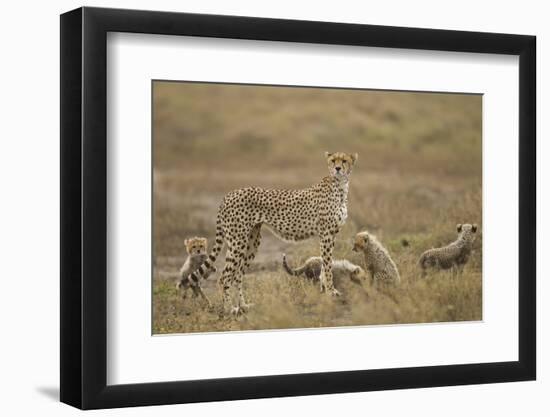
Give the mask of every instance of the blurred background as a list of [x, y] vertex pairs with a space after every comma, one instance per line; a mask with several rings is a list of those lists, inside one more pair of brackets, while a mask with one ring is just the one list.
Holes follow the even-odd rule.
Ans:
[[[404, 279], [401, 292], [375, 308], [371, 299], [356, 317], [347, 321], [345, 310], [340, 318], [341, 324], [468, 320], [481, 318], [481, 250], [477, 250], [465, 274], [464, 296], [460, 301], [453, 286], [426, 290], [425, 285], [444, 285], [418, 283], [416, 265], [417, 256], [428, 248], [449, 243], [456, 238], [456, 223], [482, 223], [482, 95], [219, 84], [155, 81], [153, 85], [154, 217], [154, 331], [159, 332], [203, 331], [211, 328], [229, 330], [213, 318], [202, 324], [200, 316], [192, 326], [194, 310], [186, 311], [184, 322], [172, 283], [185, 258], [184, 239], [190, 236], [205, 236], [212, 242], [218, 205], [227, 192], [241, 187], [299, 188], [308, 187], [327, 175], [324, 151], [358, 152], [359, 158], [351, 178], [347, 223], [337, 237], [335, 256], [361, 263], [361, 257], [351, 252], [351, 238], [360, 230], [374, 232], [392, 254]], [[266, 274], [262, 281], [287, 279], [279, 266], [284, 251], [295, 264], [319, 253], [316, 239], [292, 245], [281, 242], [264, 229], [263, 241], [249, 281], [254, 293], [254, 279]], [[402, 305], [412, 296], [411, 291], [445, 292], [445, 288], [456, 293], [423, 307], [406, 308]], [[316, 324], [284, 322], [266, 319], [270, 312], [263, 311], [262, 324], [238, 324], [237, 329], [309, 326]], [[215, 278], [211, 278], [207, 290], [216, 298]], [[216, 265], [222, 270], [223, 260], [221, 255]], [[482, 248], [479, 235], [475, 247]], [[290, 294], [289, 303], [297, 304]]]

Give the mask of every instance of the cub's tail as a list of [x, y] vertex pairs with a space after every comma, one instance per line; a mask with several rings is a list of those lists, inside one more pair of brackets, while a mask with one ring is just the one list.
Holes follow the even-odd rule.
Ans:
[[286, 257], [286, 254], [283, 254], [282, 263], [285, 270], [289, 275], [293, 276], [297, 276], [300, 274], [298, 274], [288, 265]]
[[284, 253], [282, 263], [285, 270], [289, 275], [294, 276], [300, 276], [306, 272], [307, 266], [308, 265], [304, 265], [298, 268], [294, 269], [293, 269], [289, 266], [287, 262], [286, 256]]

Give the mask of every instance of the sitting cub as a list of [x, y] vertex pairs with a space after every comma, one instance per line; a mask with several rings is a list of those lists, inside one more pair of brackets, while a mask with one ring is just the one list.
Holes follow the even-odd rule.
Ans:
[[[184, 242], [188, 256], [179, 273], [180, 275], [180, 279], [175, 287], [183, 291], [183, 298], [185, 299], [187, 295], [187, 290], [191, 288], [195, 297], [199, 295], [210, 305], [210, 302], [204, 293], [198, 280], [194, 280], [191, 274], [198, 269], [207, 258], [207, 238], [194, 237], [193, 238], [187, 239]], [[207, 278], [212, 272], [216, 272], [216, 268], [212, 266], [212, 269], [205, 274], [203, 278]]]
[[358, 252], [363, 252], [366, 267], [369, 272], [374, 283], [391, 284], [398, 285], [400, 282], [400, 276], [397, 267], [386, 249], [377, 239], [375, 236], [365, 231], [358, 233], [355, 237], [353, 251]]

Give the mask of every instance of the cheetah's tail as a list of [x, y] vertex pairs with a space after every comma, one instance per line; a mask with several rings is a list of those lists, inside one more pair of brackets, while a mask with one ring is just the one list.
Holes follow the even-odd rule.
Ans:
[[194, 272], [190, 274], [189, 278], [192, 283], [199, 283], [201, 279], [206, 279], [209, 273], [213, 268], [216, 260], [223, 247], [224, 239], [223, 240], [224, 235], [223, 230], [219, 216], [216, 225], [216, 230], [215, 241], [211, 251], [207, 258]]

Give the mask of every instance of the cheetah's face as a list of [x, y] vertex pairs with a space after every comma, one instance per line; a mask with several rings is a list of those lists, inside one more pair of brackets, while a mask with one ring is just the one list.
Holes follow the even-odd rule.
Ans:
[[195, 238], [186, 239], [184, 242], [187, 252], [190, 256], [194, 256], [206, 254], [207, 246], [207, 238], [193, 237]]
[[340, 152], [333, 153], [325, 152], [326, 159], [327, 159], [329, 174], [333, 177], [340, 179], [347, 179], [350, 174], [355, 163], [358, 157], [357, 153], [352, 154], [348, 154]]
[[478, 228], [477, 224], [457, 224], [457, 232], [459, 233], [459, 237], [460, 237], [471, 242], [474, 242], [476, 237], [477, 228]]
[[352, 250], [355, 252], [365, 252], [369, 245], [369, 234], [366, 232], [359, 232], [355, 237], [353, 248]]

